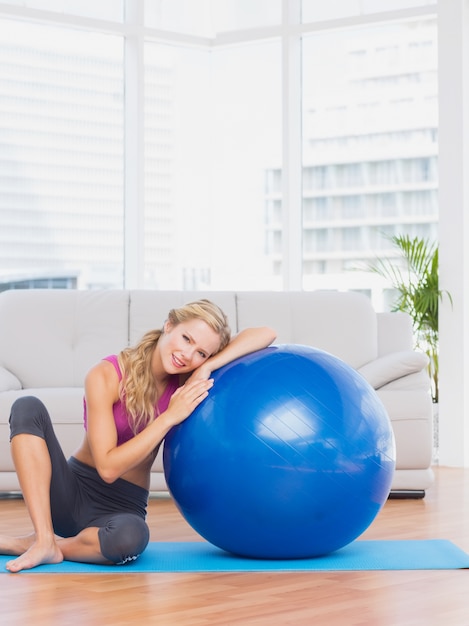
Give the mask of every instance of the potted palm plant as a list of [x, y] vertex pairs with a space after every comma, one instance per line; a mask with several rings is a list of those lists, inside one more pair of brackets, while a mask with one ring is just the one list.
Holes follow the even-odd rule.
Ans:
[[433, 402], [438, 403], [438, 318], [439, 304], [445, 294], [452, 302], [450, 293], [439, 290], [438, 261], [438, 245], [418, 237], [411, 238], [407, 235], [397, 235], [390, 238], [391, 243], [400, 251], [401, 262], [388, 258], [378, 258], [368, 269], [386, 279], [397, 293], [397, 298], [392, 306], [392, 311], [403, 311], [409, 313], [412, 319], [416, 348], [424, 351], [429, 357], [428, 371], [432, 382], [432, 396]]

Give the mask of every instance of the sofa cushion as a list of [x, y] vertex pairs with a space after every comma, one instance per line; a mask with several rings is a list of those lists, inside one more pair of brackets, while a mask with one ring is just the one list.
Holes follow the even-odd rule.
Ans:
[[131, 345], [135, 345], [140, 340], [144, 333], [152, 329], [158, 329], [162, 328], [170, 310], [183, 305], [192, 301], [198, 300], [202, 297], [209, 299], [222, 308], [228, 319], [233, 334], [237, 333], [237, 320], [235, 302], [235, 296], [233, 292], [210, 292], [202, 294], [194, 291], [165, 291], [161, 292], [150, 290], [131, 290], [129, 306], [129, 340]]
[[411, 349], [414, 345], [414, 340], [411, 316], [404, 312], [377, 312], [378, 336], [378, 356], [383, 356], [390, 353], [399, 352]]
[[117, 290], [100, 291], [54, 290], [13, 290], [2, 293], [0, 300], [0, 364], [18, 378], [24, 388], [39, 387], [82, 387], [85, 374], [93, 364], [108, 354], [116, 352], [127, 345], [128, 331], [128, 292]]
[[[26, 390], [14, 391], [7, 391], [0, 394], [0, 474], [5, 471], [10, 471], [14, 469], [9, 448], [9, 417], [12, 404], [18, 397], [33, 395], [39, 398], [46, 406], [53, 422], [55, 431], [66, 457], [70, 456], [79, 446], [85, 433], [83, 422], [83, 388], [31, 388]], [[0, 492], [2, 488], [0, 479]]]
[[0, 424], [8, 424], [11, 407], [14, 402], [17, 398], [31, 395], [39, 398], [45, 405], [49, 413], [54, 424], [58, 423], [65, 424], [79, 424], [83, 425], [83, 401], [84, 391], [83, 387], [68, 387], [58, 388], [31, 388], [14, 391], [7, 391], [0, 394]]
[[357, 368], [376, 358], [378, 352], [377, 317], [369, 299], [361, 293], [328, 291], [316, 291], [312, 292], [289, 292], [287, 298], [285, 292], [242, 292], [237, 294], [238, 323], [240, 328], [259, 325], [267, 325], [277, 329], [277, 344], [289, 343], [310, 345], [328, 352], [340, 358], [353, 367]]

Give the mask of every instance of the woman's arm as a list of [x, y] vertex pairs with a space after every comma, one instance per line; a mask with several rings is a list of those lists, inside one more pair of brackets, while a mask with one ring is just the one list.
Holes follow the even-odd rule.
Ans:
[[264, 348], [270, 345], [276, 339], [276, 332], [272, 329], [268, 327], [256, 327], [242, 330], [236, 335], [224, 349], [208, 359], [190, 376], [189, 380], [195, 380], [208, 379], [213, 371], [227, 364], [240, 357]]
[[89, 371], [85, 381], [85, 390], [88, 420], [87, 437], [94, 466], [103, 480], [110, 483], [134, 469], [147, 460], [172, 427], [187, 418], [201, 401], [208, 395], [208, 391], [213, 384], [212, 380], [198, 380], [189, 382], [175, 391], [171, 399], [167, 410], [148, 426], [133, 438], [117, 447], [117, 433], [113, 413], [113, 404], [119, 399], [119, 382], [115, 370], [106, 362], [102, 362]]

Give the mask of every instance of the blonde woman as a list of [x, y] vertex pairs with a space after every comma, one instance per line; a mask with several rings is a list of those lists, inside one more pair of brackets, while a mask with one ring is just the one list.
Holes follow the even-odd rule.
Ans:
[[0, 553], [18, 557], [7, 562], [6, 568], [12, 572], [33, 568], [39, 564], [60, 562], [64, 560], [106, 564], [121, 564], [137, 559], [149, 542], [149, 530], [145, 521], [151, 468], [160, 445], [171, 428], [185, 420], [208, 394], [213, 384], [210, 373], [242, 355], [267, 347], [275, 338], [275, 333], [268, 327], [246, 329], [230, 340], [230, 331], [225, 314], [219, 307], [207, 300], [200, 300], [170, 311], [163, 328], [146, 334], [138, 345], [106, 358], [92, 368], [86, 376], [84, 410], [85, 435], [80, 446], [70, 459], [66, 459], [55, 436], [47, 409], [38, 398], [30, 396], [17, 399], [12, 407], [10, 420], [12, 456], [34, 532], [25, 537], [0, 537]]

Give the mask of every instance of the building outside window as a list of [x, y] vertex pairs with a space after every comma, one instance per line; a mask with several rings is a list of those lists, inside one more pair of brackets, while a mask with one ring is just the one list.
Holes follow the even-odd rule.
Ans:
[[[370, 13], [394, 10], [391, 0], [361, 4], [339, 1], [327, 9], [307, 0], [302, 1], [304, 31], [300, 38], [301, 67], [298, 105], [302, 119], [301, 141], [297, 144], [301, 182], [298, 225], [287, 224], [288, 213], [297, 210], [285, 193], [288, 168], [282, 127], [288, 123], [282, 99], [286, 82], [283, 58], [289, 30], [282, 22], [281, 1], [190, 0], [104, 2], [95, 7], [71, 0], [46, 3], [0, 2], [0, 285], [95, 288], [139, 287], [162, 289], [291, 289], [285, 278], [288, 228], [299, 228], [293, 252], [302, 256], [297, 283], [304, 289], [364, 289], [369, 278], [355, 269], [377, 254], [391, 254], [386, 237], [403, 232], [437, 238], [437, 55], [436, 22], [431, 12], [381, 23], [365, 21]], [[341, 22], [341, 29], [314, 28], [317, 21], [352, 18], [354, 23]], [[140, 75], [141, 93], [133, 93], [130, 80]], [[136, 137], [135, 159], [129, 153], [128, 137]], [[399, 9], [430, 4], [410, 1], [399, 5]], [[129, 278], [128, 265], [138, 260], [136, 273]], [[134, 95], [136, 110], [130, 115], [127, 104]], [[357, 14], [366, 23], [357, 27]], [[136, 18], [136, 28], [125, 26]]]
[[[338, 31], [305, 36], [303, 42], [303, 156], [302, 167], [303, 189], [303, 288], [361, 288], [369, 278], [356, 271], [379, 253], [393, 254], [388, 238], [396, 233], [426, 237], [433, 241], [437, 239], [438, 210], [437, 205], [437, 55], [436, 24], [434, 19], [411, 20], [385, 25], [345, 29]], [[329, 231], [328, 245], [311, 245], [312, 231], [322, 232], [326, 226]], [[317, 267], [323, 268], [324, 276], [318, 276]]]

